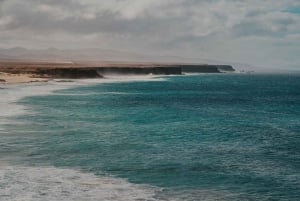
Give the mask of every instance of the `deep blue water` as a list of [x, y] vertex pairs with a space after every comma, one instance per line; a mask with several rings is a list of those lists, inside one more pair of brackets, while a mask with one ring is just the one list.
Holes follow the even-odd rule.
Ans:
[[137, 82], [102, 84], [58, 91], [51, 95], [24, 98], [21, 102], [33, 112], [18, 118], [26, 123], [14, 128], [17, 138], [13, 142], [16, 152], [22, 155], [22, 163], [38, 166], [52, 166], [78, 169], [98, 175], [107, 175], [127, 179], [132, 183], [149, 185], [162, 188], [161, 196], [180, 196], [184, 200], [198, 200], [203, 192], [215, 192], [217, 199], [242, 200], [300, 200], [300, 75], [230, 75], [206, 75], [170, 77], [160, 81], [150, 82]]

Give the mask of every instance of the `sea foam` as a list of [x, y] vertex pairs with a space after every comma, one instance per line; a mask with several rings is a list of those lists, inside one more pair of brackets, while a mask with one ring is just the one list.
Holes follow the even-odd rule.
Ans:
[[156, 76], [148, 75], [146, 76], [110, 76], [103, 79], [91, 79], [73, 80], [69, 80], [73, 82], [56, 82], [60, 80], [56, 80], [46, 83], [36, 83], [17, 85], [7, 85], [0, 89], [0, 133], [4, 131], [3, 125], [7, 123], [10, 117], [14, 117], [25, 114], [29, 112], [28, 108], [18, 103], [21, 99], [30, 96], [36, 96], [47, 95], [51, 94], [55, 91], [65, 89], [76, 87], [85, 86], [94, 84], [109, 83], [125, 82], [148, 81], [159, 81], [165, 79]]
[[[30, 200], [34, 201], [45, 200], [51, 201], [62, 200], [108, 200], [118, 200], [122, 201], [137, 200], [154, 200], [155, 188], [132, 184], [123, 179], [119, 179], [111, 177], [101, 177], [88, 173], [84, 173], [77, 170], [67, 169], [61, 169], [53, 167], [29, 167], [11, 166], [3, 157], [0, 161], [0, 201], [25, 201]], [[116, 76], [106, 79], [84, 80], [69, 82], [56, 82], [55, 80], [47, 83], [40, 83], [17, 85], [8, 85], [1, 88], [0, 105], [0, 135], [6, 133], [5, 127], [11, 125], [23, 122], [17, 122], [12, 118], [31, 112], [30, 109], [19, 103], [20, 100], [28, 96], [34, 96], [47, 95], [53, 93], [54, 91], [93, 84], [121, 82], [144, 81], [150, 81], [154, 76], [133, 76], [123, 77]]]
[[67, 201], [104, 200], [108, 201], [113, 200], [124, 201], [145, 200], [154, 201], [155, 191], [153, 188], [145, 186], [132, 184], [125, 180], [108, 177], [104, 177], [96, 176], [92, 174], [70, 169], [62, 169], [51, 167], [28, 167], [6, 166], [0, 166], [0, 200], [7, 201], [43, 201], [41, 200], [53, 201], [62, 200]]

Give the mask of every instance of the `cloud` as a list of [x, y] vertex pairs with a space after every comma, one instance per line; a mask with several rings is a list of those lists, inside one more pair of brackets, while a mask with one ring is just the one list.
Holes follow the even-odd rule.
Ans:
[[0, 0], [0, 10], [2, 6], [2, 5], [4, 1], [5, 0]]
[[277, 13], [272, 13], [261, 15], [254, 17], [245, 20], [240, 23], [233, 26], [233, 33], [237, 36], [256, 36], [277, 37], [282, 37], [291, 34], [300, 30], [297, 26], [300, 19], [298, 16], [294, 16], [287, 14], [279, 12], [275, 12]]
[[[126, 49], [148, 53], [184, 55], [193, 56], [201, 55], [211, 58], [216, 57], [227, 60], [238, 60], [244, 62], [253, 62], [259, 57], [255, 45], [269, 54], [268, 56], [280, 59], [279, 51], [268, 51], [273, 48], [289, 50], [288, 46], [283, 45], [290, 43], [294, 36], [300, 33], [300, 16], [297, 11], [300, 6], [299, 0], [242, 0], [163, 0], [112, 0], [108, 1], [90, 0], [81, 1], [77, 0], [10, 0], [5, 2], [0, 0], [2, 7], [0, 15], [0, 46], [7, 47], [15, 45], [35, 47], [48, 46], [55, 46], [59, 48], [70, 47], [92, 46], [115, 49]], [[241, 54], [245, 47], [249, 47], [246, 54]], [[281, 42], [281, 46], [276, 45], [276, 40]], [[299, 50], [295, 46], [291, 51]], [[282, 57], [283, 61], [288, 60], [287, 57]]]
[[[251, 35], [256, 33], [250, 29], [257, 30], [258, 35], [276, 32], [276, 28], [283, 30], [288, 27], [283, 24], [286, 22], [291, 22], [300, 19], [294, 19], [288, 14], [278, 12], [282, 16], [275, 15], [276, 7], [280, 8], [284, 4], [272, 2], [272, 9], [268, 9], [269, 4], [263, 3], [249, 3], [249, 1], [236, 1], [232, 0], [224, 1], [209, 1], [203, 0], [197, 1], [177, 0], [179, 1], [141, 0], [121, 0], [101, 1], [89, 0], [80, 2], [75, 0], [43, 0], [29, 0], [25, 2], [20, 0], [11, 0], [4, 12], [13, 19], [10, 24], [8, 24], [3, 28], [12, 30], [21, 29], [37, 33], [40, 31], [54, 32], [59, 31], [81, 33], [100, 33], [125, 34], [129, 33], [133, 35], [140, 34], [147, 34], [151, 31], [155, 30], [164, 34], [170, 34], [170, 32], [177, 37], [181, 37], [185, 35], [205, 36], [211, 34], [222, 31], [226, 32], [235, 31], [240, 35]], [[280, 20], [284, 23], [279, 27]]]

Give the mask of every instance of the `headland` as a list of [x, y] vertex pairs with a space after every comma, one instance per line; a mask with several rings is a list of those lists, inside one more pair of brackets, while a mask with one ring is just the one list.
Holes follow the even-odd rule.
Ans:
[[46, 62], [14, 61], [0, 61], [0, 83], [14, 83], [35, 82], [46, 81], [52, 79], [79, 79], [102, 78], [108, 75], [150, 75], [148, 74], [157, 75], [181, 75], [185, 73], [212, 73], [233, 72], [235, 71], [233, 67], [228, 65], [219, 65], [197, 64], [164, 63], [108, 63], [84, 62], [80, 63], [68, 62]]

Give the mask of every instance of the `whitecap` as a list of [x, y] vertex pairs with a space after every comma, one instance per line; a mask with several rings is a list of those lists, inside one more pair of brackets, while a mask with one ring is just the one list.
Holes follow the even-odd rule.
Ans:
[[126, 180], [109, 177], [99, 177], [89, 173], [84, 173], [76, 170], [68, 169], [62, 169], [51, 167], [29, 167], [7, 166], [0, 166], [0, 201], [45, 201], [43, 200], [54, 201], [60, 200], [69, 201], [103, 200], [108, 201], [112, 200], [115, 201], [155, 201], [155, 189], [148, 186], [138, 185], [127, 182]]
[[[154, 188], [141, 185], [132, 184], [122, 179], [106, 177], [99, 177], [89, 173], [84, 173], [76, 170], [68, 169], [62, 169], [51, 167], [22, 167], [9, 165], [4, 159], [7, 157], [7, 161], [12, 161], [11, 156], [1, 156], [0, 167], [0, 201], [25, 201], [29, 200], [36, 201], [45, 200], [49, 201], [64, 200], [108, 200], [116, 200], [125, 201], [129, 200], [150, 201], [157, 200], [154, 198], [155, 192]], [[129, 76], [125, 78], [119, 77], [115, 77], [107, 79], [87, 80], [78, 80], [74, 82], [65, 82], [65, 83], [53, 81], [46, 83], [37, 83], [17, 85], [8, 85], [3, 89], [1, 89], [0, 100], [0, 139], [3, 140], [9, 130], [5, 128], [21, 122], [15, 122], [14, 118], [18, 116], [27, 114], [32, 112], [31, 109], [21, 104], [20, 100], [26, 97], [31, 96], [49, 95], [58, 90], [67, 89], [75, 87], [104, 83], [143, 81], [150, 81], [154, 76], [142, 77]]]
[[[105, 83], [131, 82], [142, 81], [161, 81], [166, 79], [156, 76], [152, 76], [111, 76], [104, 79], [89, 79], [73, 80], [73, 82], [55, 82], [58, 80], [54, 80], [50, 82], [44, 83], [36, 83], [13, 85], [7, 85], [5, 88], [1, 89], [0, 100], [0, 133], [4, 130], [3, 125], [8, 123], [10, 117], [14, 117], [25, 114], [30, 112], [30, 109], [25, 107], [25, 106], [18, 103], [21, 99], [30, 96], [34, 96], [49, 95], [53, 93], [54, 91], [89, 85]], [[58, 94], [63, 96], [63, 93]], [[67, 92], [66, 95], [70, 95]]]

